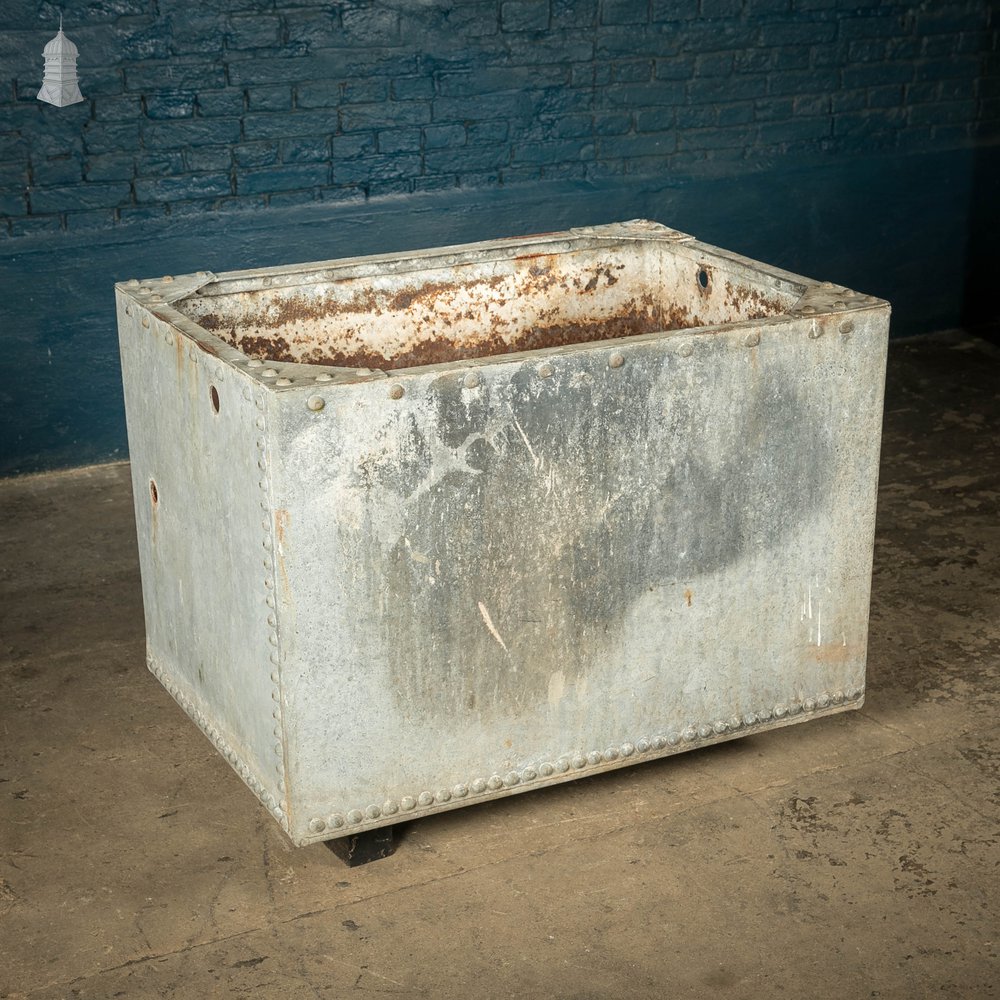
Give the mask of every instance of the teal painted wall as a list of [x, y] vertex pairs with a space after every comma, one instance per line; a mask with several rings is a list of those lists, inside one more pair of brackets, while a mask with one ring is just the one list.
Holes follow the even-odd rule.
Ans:
[[1000, 268], [1000, 98], [997, 13], [980, 0], [907, 4], [855, 0], [483, 0], [315, 3], [111, 0], [65, 4], [66, 33], [79, 46], [82, 104], [59, 110], [33, 100], [41, 78], [41, 50], [58, 21], [53, 4], [7, 0], [0, 12], [0, 333], [10, 377], [0, 384], [0, 473], [25, 472], [126, 456], [112, 292], [114, 280], [202, 269], [225, 270], [491, 238], [646, 215], [747, 255], [890, 298], [897, 335], [997, 318], [992, 294]]

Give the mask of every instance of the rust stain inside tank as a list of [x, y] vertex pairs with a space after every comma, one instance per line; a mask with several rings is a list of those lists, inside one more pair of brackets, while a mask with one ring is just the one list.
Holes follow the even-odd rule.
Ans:
[[397, 369], [601, 341], [775, 315], [786, 307], [780, 298], [731, 280], [700, 287], [697, 277], [700, 264], [688, 264], [686, 274], [657, 260], [605, 252], [584, 254], [530, 253], [459, 268], [350, 278], [282, 288], [263, 288], [189, 301], [190, 313], [203, 327], [254, 359], [356, 368]]

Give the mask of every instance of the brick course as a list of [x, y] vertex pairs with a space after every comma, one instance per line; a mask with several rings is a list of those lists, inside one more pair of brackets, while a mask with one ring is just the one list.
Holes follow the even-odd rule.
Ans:
[[0, 16], [0, 236], [95, 227], [204, 211], [236, 210], [483, 185], [515, 185], [545, 178], [602, 178], [641, 174], [721, 176], [759, 169], [780, 155], [786, 163], [890, 151], [917, 153], [1000, 141], [998, 14], [980, 0], [952, 0], [920, 5], [879, 0], [460, 0], [446, 5], [364, 0], [324, 3], [241, 0], [163, 1], [118, 0], [113, 4], [65, 4], [66, 33], [80, 48], [81, 105], [59, 110], [34, 100], [41, 78], [41, 48], [56, 30], [49, 5], [16, 4]]

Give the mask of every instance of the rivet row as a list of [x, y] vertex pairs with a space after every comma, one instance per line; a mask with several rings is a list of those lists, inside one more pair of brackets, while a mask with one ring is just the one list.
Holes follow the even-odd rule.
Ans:
[[689, 725], [678, 731], [671, 731], [654, 736], [645, 736], [615, 746], [563, 755], [556, 759], [520, 769], [475, 778], [469, 782], [457, 784], [450, 789], [427, 790], [383, 803], [309, 819], [308, 828], [314, 834], [358, 825], [400, 812], [407, 813], [475, 795], [528, 784], [539, 777], [544, 778], [608, 764], [616, 761], [696, 742], [716, 739], [728, 733], [744, 732], [793, 715], [813, 712], [860, 699], [865, 694], [862, 686], [845, 691], [822, 692], [816, 696], [786, 703], [779, 703], [772, 707]]
[[[246, 763], [226, 741], [220, 731], [212, 723], [182, 691], [178, 685], [164, 672], [151, 654], [147, 654], [146, 660], [148, 668], [170, 695], [206, 736], [287, 833], [289, 826], [287, 816], [282, 806], [258, 779]], [[284, 784], [279, 781], [279, 790]]]
[[[261, 543], [266, 555], [262, 562], [265, 571], [264, 584], [264, 611], [265, 633], [268, 652], [266, 667], [272, 684], [271, 697], [274, 707], [272, 717], [277, 724], [275, 728], [276, 735], [281, 733], [280, 646], [279, 623], [273, 594], [274, 584], [274, 572], [273, 555], [275, 545], [269, 498], [269, 484], [267, 480], [266, 419], [263, 412], [264, 397], [259, 393], [254, 400], [258, 413], [254, 423], [260, 434], [256, 437], [257, 465], [262, 475], [258, 485], [262, 495], [260, 506], [265, 515], [261, 523], [262, 536]], [[281, 784], [284, 778], [284, 751], [280, 738], [273, 746], [276, 773]], [[278, 384], [290, 381], [279, 377]], [[265, 376], [270, 369], [265, 369], [261, 374]]]

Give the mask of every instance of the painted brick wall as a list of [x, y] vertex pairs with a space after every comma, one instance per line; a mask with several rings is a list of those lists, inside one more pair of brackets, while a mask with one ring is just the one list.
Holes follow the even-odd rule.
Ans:
[[54, 230], [92, 230], [196, 213], [355, 200], [444, 189], [510, 186], [551, 178], [594, 180], [656, 176], [721, 177], [865, 154], [910, 154], [1000, 142], [999, 13], [988, 0], [928, 0], [922, 3], [845, 0], [424, 0], [326, 2], [263, 0], [98, 0], [63, 4], [67, 35], [79, 46], [82, 104], [58, 110], [35, 100], [42, 69], [41, 51], [59, 21], [56, 4], [35, 0], [5, 0], [0, 7], [0, 236], [11, 238]]

